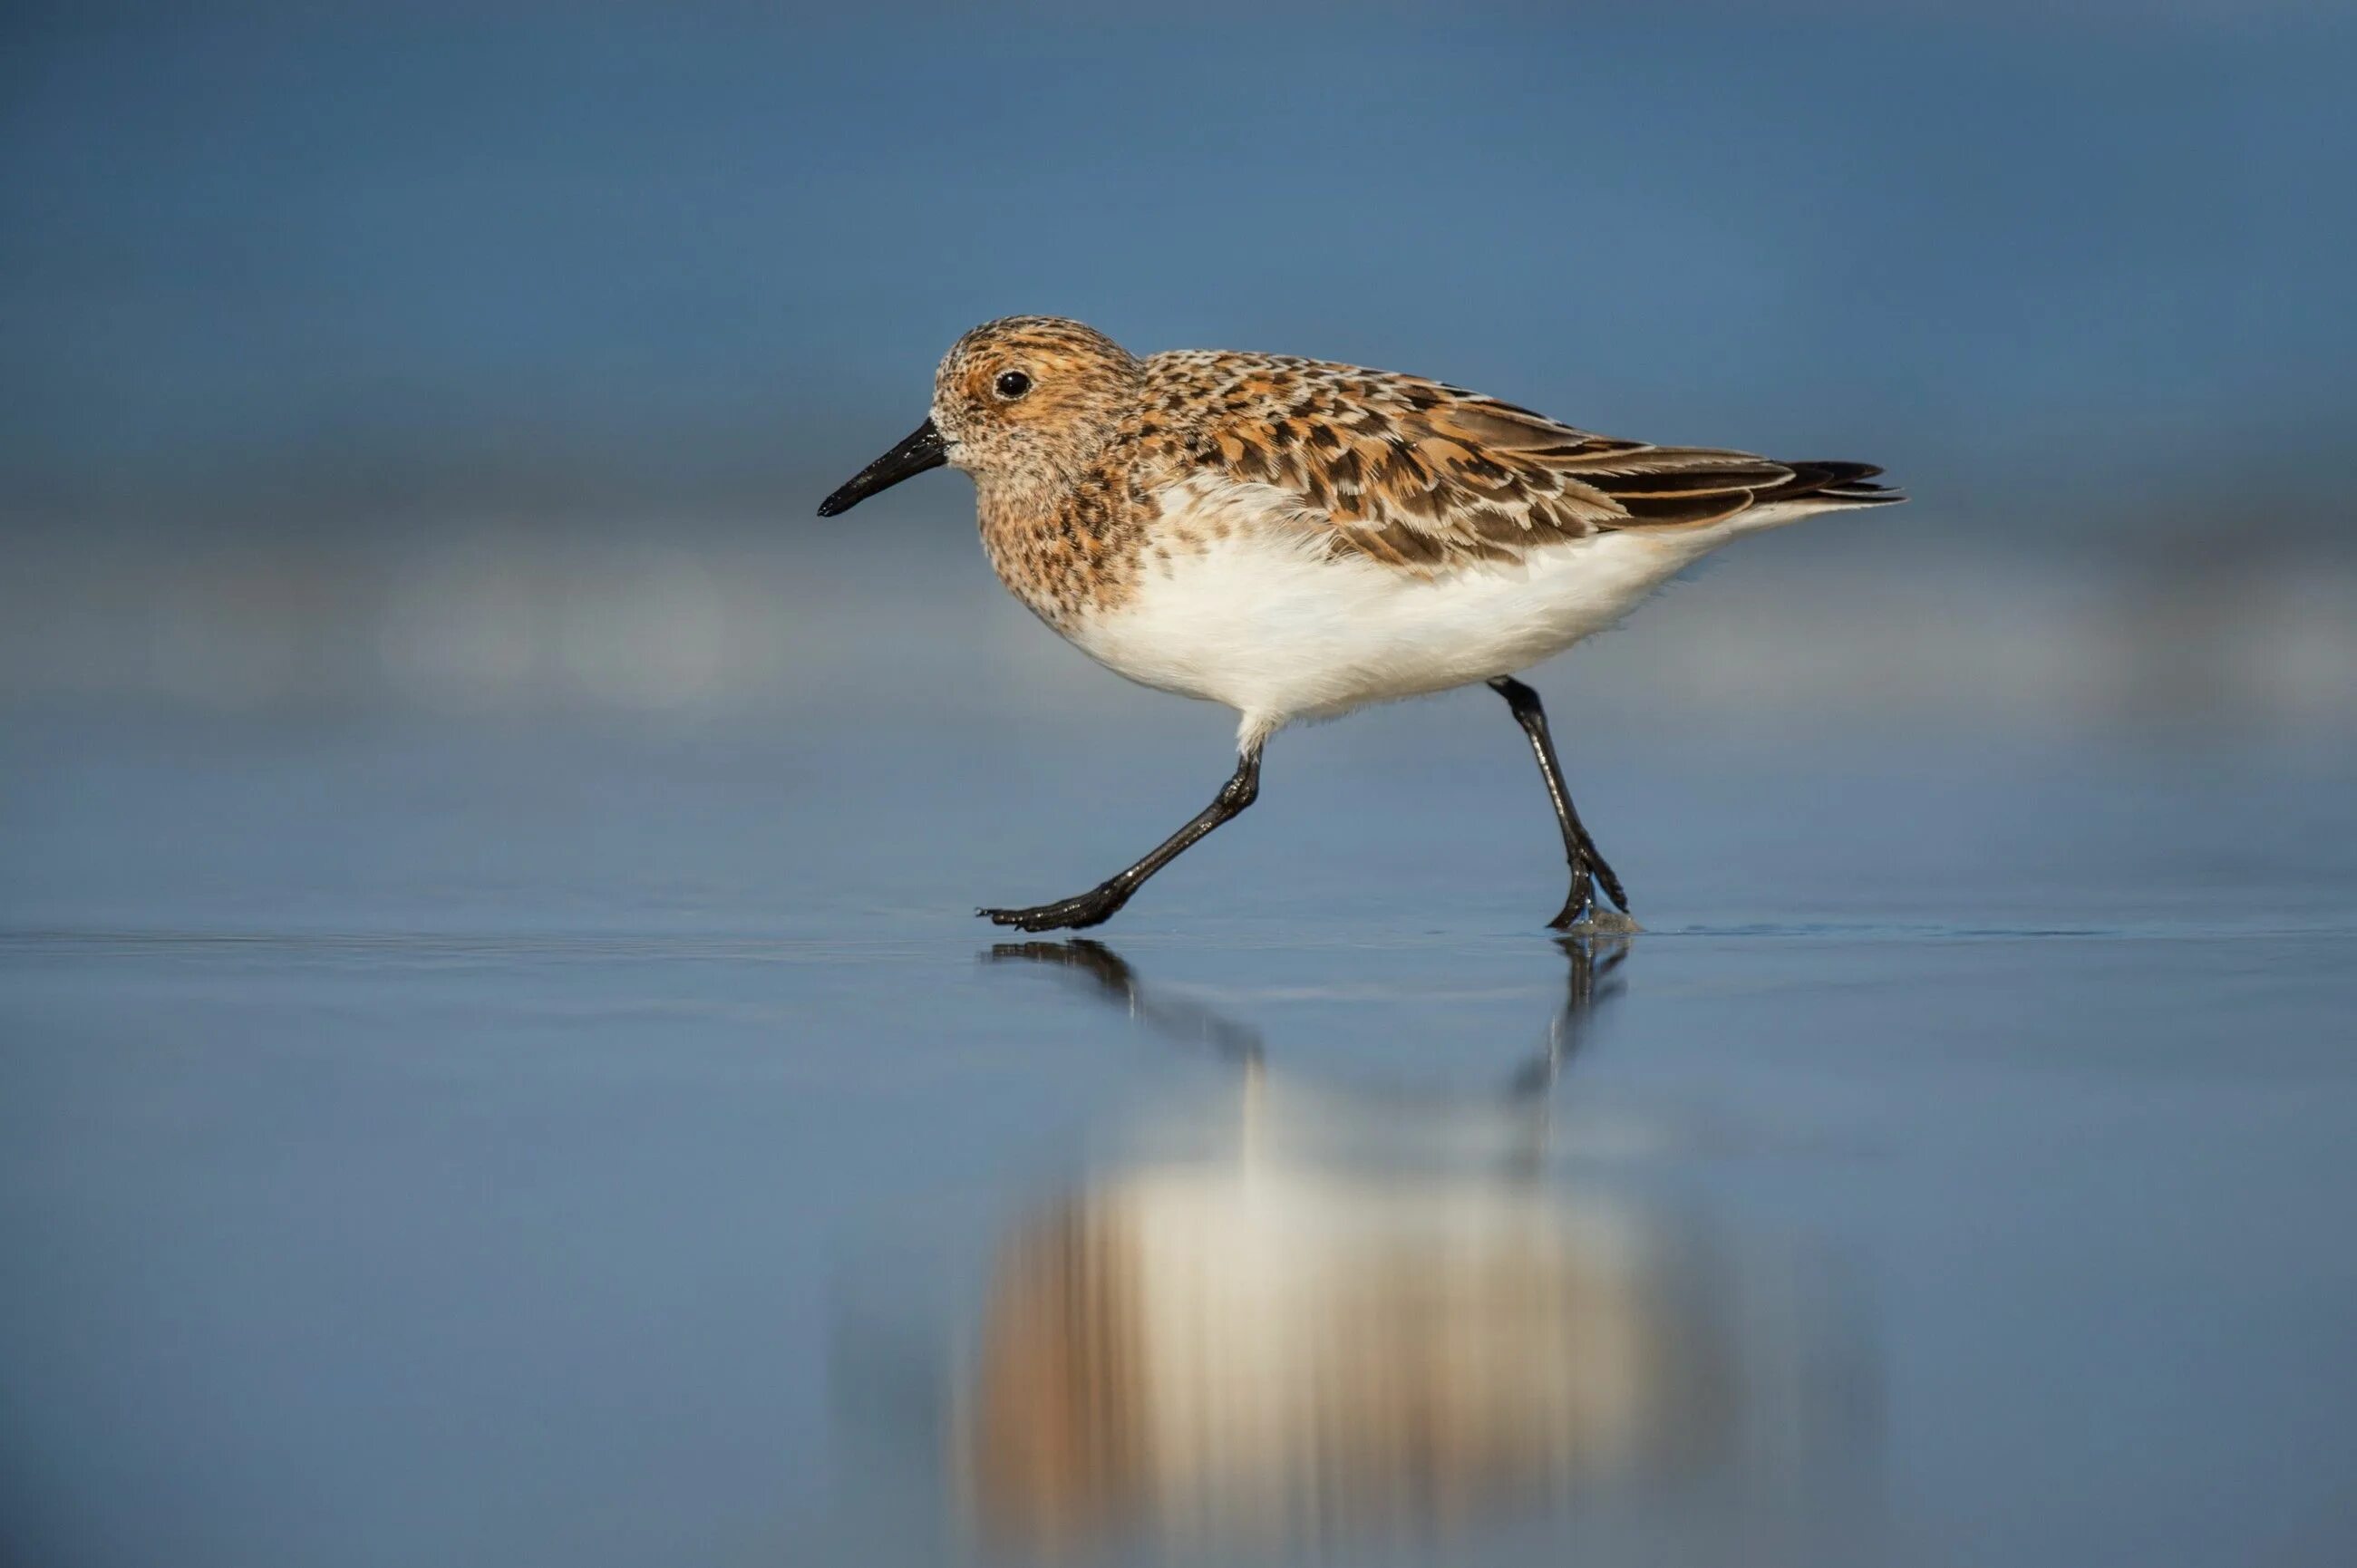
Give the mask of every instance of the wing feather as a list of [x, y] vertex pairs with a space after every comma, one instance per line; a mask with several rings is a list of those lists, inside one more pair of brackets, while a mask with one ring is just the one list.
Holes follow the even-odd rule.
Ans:
[[1188, 467], [1222, 470], [1234, 479], [1270, 486], [1299, 499], [1304, 525], [1326, 530], [1329, 548], [1423, 574], [1471, 563], [1513, 564], [1535, 549], [1613, 530], [1705, 528], [1768, 505], [1802, 501], [1820, 510], [1891, 503], [1904, 497], [1870, 482], [1878, 468], [1851, 462], [1781, 462], [1727, 449], [1659, 446], [1584, 432], [1516, 405], [1432, 381], [1307, 360], [1229, 353], [1178, 353], [1148, 360], [1148, 374], [1163, 382], [1160, 408], [1209, 410], [1205, 420], [1146, 432]]

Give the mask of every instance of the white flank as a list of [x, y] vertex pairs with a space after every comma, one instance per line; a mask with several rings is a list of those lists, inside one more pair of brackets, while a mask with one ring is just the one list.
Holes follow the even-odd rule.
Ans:
[[1318, 535], [1286, 516], [1298, 502], [1266, 486], [1183, 487], [1168, 498], [1155, 534], [1168, 543], [1184, 529], [1209, 541], [1198, 549], [1174, 544], [1165, 564], [1149, 549], [1138, 589], [1114, 610], [1089, 615], [1070, 631], [1074, 643], [1117, 673], [1151, 687], [1221, 703], [1242, 714], [1241, 744], [1252, 746], [1292, 720], [1330, 717], [1363, 704], [1435, 693], [1523, 670], [1614, 624], [1679, 570], [1735, 537], [1824, 508], [1770, 508], [1703, 530], [1627, 529], [1534, 549], [1521, 563], [1461, 567], [1425, 577], [1361, 557], [1321, 555]]

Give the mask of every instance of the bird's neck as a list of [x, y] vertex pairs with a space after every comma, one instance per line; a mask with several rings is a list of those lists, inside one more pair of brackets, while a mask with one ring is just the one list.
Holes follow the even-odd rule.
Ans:
[[1138, 503], [1106, 465], [1069, 480], [996, 478], [977, 486], [977, 519], [980, 536], [992, 566], [1006, 587], [1051, 627], [1067, 633], [1087, 614], [1118, 600], [1135, 576], [1146, 521]]

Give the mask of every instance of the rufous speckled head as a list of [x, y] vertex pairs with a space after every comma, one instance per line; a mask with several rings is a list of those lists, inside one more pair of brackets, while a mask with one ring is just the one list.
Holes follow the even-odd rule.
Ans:
[[1141, 363], [1108, 337], [1075, 320], [1019, 315], [995, 320], [971, 329], [952, 347], [937, 369], [931, 418], [901, 444], [830, 496], [819, 510], [822, 516], [836, 516], [867, 496], [945, 462], [969, 473], [985, 491], [1051, 492], [1070, 483], [1103, 453], [1135, 404], [1143, 373]]
[[932, 418], [949, 445], [948, 460], [985, 484], [999, 480], [1049, 485], [1074, 475], [1100, 454], [1136, 400], [1140, 363], [1106, 336], [1077, 321], [1049, 317], [1010, 317], [969, 330], [947, 353], [936, 372]]

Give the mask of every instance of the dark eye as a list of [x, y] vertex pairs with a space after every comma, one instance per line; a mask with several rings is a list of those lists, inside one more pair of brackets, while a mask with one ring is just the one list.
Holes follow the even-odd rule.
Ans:
[[1018, 371], [1006, 371], [997, 377], [995, 385], [996, 393], [1003, 399], [1010, 401], [1021, 398], [1031, 389], [1032, 381], [1025, 372]]

